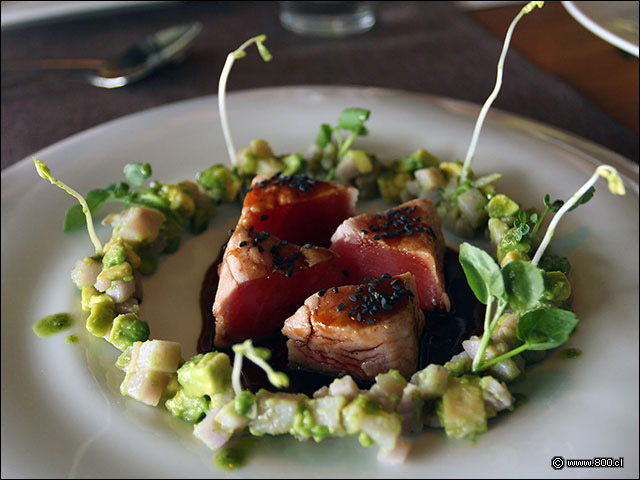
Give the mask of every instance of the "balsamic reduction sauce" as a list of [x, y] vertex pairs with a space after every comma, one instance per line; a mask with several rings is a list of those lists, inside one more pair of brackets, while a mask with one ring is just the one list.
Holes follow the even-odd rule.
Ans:
[[[424, 331], [420, 341], [419, 370], [431, 363], [443, 364], [462, 351], [462, 341], [481, 332], [484, 306], [478, 302], [468, 285], [455, 250], [447, 248], [445, 252], [444, 263], [447, 292], [451, 301], [451, 308], [449, 312], [424, 312], [426, 321]], [[335, 377], [288, 368], [286, 341], [288, 339], [278, 331], [271, 336], [264, 339], [253, 341], [254, 345], [266, 347], [272, 351], [272, 356], [269, 362], [275, 370], [286, 372], [290, 380], [290, 387], [283, 391], [311, 394], [324, 385], [329, 385]], [[224, 250], [224, 245], [218, 257], [207, 270], [200, 290], [200, 304], [202, 327], [197, 346], [198, 354], [216, 350], [213, 341], [214, 337], [215, 319], [212, 313], [212, 306], [218, 286], [218, 266], [221, 261]], [[250, 361], [244, 361], [242, 373], [244, 386], [254, 390], [261, 388], [271, 388], [264, 372]], [[233, 352], [222, 349], [232, 356]], [[361, 387], [369, 386], [362, 383]]]

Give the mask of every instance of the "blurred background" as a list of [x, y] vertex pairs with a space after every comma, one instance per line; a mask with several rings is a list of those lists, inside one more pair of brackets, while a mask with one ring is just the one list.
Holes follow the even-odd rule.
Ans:
[[[482, 105], [494, 86], [497, 62], [508, 25], [525, 2], [370, 2], [376, 21], [362, 33], [339, 37], [305, 36], [282, 27], [281, 2], [2, 2], [1, 152], [3, 169], [36, 151], [73, 134], [119, 117], [179, 100], [217, 93], [219, 76], [228, 53], [250, 37], [264, 33], [274, 60], [265, 64], [255, 52], [234, 66], [227, 91], [286, 85], [353, 85], [383, 87], [459, 99]], [[613, 18], [616, 27], [628, 33], [636, 54], [602, 39], [593, 25], [584, 26], [559, 2], [546, 2], [544, 7], [523, 18], [516, 29], [505, 64], [504, 83], [494, 107], [536, 120], [591, 140], [638, 163], [638, 2], [590, 2], [606, 4], [636, 4], [630, 18]], [[113, 56], [146, 36], [173, 25], [198, 21], [203, 28], [182, 59], [137, 82], [120, 88], [104, 89], [90, 85], [80, 71], [43, 69], [41, 60], [72, 58], [98, 59]]]

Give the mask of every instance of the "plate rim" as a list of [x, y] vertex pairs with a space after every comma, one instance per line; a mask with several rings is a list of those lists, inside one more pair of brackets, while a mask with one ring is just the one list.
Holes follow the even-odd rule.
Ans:
[[[578, 135], [548, 124], [497, 108], [492, 108], [488, 113], [485, 121], [490, 124], [497, 124], [505, 128], [520, 132], [548, 144], [552, 144], [578, 155], [580, 159], [593, 166], [605, 163], [612, 164], [629, 183], [634, 193], [638, 194], [640, 181], [640, 165], [612, 150]], [[284, 91], [332, 93], [366, 93], [375, 97], [402, 96], [449, 108], [454, 107], [457, 112], [462, 110], [468, 113], [480, 110], [481, 106], [473, 102], [449, 97], [398, 89], [351, 85], [291, 85], [287, 86], [273, 86], [235, 90], [226, 94], [230, 101], [239, 96], [276, 94]], [[197, 103], [209, 101], [217, 103], [217, 94], [210, 94], [180, 100], [152, 107], [118, 117], [80, 131], [53, 143], [25, 157], [2, 170], [0, 175], [3, 182], [14, 174], [14, 170], [19, 170], [34, 157], [45, 155], [85, 136], [95, 135], [117, 123], [164, 109], [168, 109], [191, 102]], [[511, 122], [514, 118], [519, 122], [515, 125]], [[218, 116], [217, 110], [213, 113]]]

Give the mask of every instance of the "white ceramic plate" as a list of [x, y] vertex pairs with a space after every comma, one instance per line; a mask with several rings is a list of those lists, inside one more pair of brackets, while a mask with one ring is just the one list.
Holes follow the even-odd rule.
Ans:
[[[477, 174], [499, 171], [506, 175], [498, 187], [524, 205], [539, 206], [545, 192], [553, 198], [568, 198], [585, 180], [599, 161], [616, 164], [626, 175], [627, 197], [613, 197], [602, 182], [594, 199], [565, 218], [554, 242], [555, 250], [571, 257], [576, 295], [575, 309], [582, 322], [568, 344], [584, 351], [578, 359], [562, 360], [556, 351], [546, 362], [529, 370], [526, 380], [512, 387], [528, 396], [527, 404], [490, 422], [490, 431], [473, 443], [447, 440], [442, 431], [430, 430], [416, 437], [410, 459], [400, 467], [377, 464], [375, 449], [363, 449], [354, 438], [302, 443], [286, 437], [258, 439], [252, 463], [233, 475], [245, 477], [537, 477], [638, 477], [638, 169], [616, 154], [539, 124], [494, 111], [490, 114], [479, 143], [474, 168]], [[29, 158], [2, 172], [2, 477], [221, 477], [228, 474], [214, 469], [211, 452], [191, 435], [191, 428], [161, 408], [151, 408], [118, 394], [122, 374], [113, 366], [117, 350], [85, 332], [76, 289], [68, 277], [75, 260], [93, 252], [87, 234], [64, 235], [60, 229], [64, 212], [75, 200], [38, 177]], [[334, 122], [343, 108], [355, 106], [371, 109], [370, 136], [357, 141], [359, 145], [388, 159], [425, 147], [445, 160], [463, 159], [479, 107], [454, 101], [387, 90], [360, 88], [301, 87], [248, 91], [229, 95], [230, 120], [238, 147], [257, 137], [268, 139], [276, 152], [303, 151], [314, 139], [321, 122]], [[131, 161], [151, 161], [155, 178], [167, 182], [189, 179], [212, 163], [227, 161], [214, 96], [173, 104], [120, 119], [75, 135], [36, 154], [56, 175], [82, 192], [121, 179], [122, 166]], [[165, 259], [154, 277], [145, 283], [144, 311], [154, 337], [181, 341], [186, 356], [193, 354], [200, 323], [197, 294], [205, 271], [217, 254], [228, 229], [236, 224], [238, 207], [223, 208], [207, 233], [184, 242], [179, 252]], [[81, 337], [78, 345], [65, 344], [65, 333], [44, 340], [35, 336], [30, 328], [37, 319], [55, 312], [71, 312], [77, 319], [72, 331]], [[558, 455], [568, 458], [624, 457], [624, 469], [551, 469], [551, 457]]]
[[639, 3], [635, 1], [563, 1], [562, 3], [566, 9], [579, 23], [599, 37], [617, 47], [637, 57], [639, 56], [640, 37], [639, 32]]

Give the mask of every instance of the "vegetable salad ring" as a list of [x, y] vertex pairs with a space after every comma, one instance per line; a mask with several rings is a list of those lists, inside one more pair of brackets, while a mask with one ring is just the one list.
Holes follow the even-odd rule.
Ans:
[[[515, 405], [507, 384], [522, 375], [526, 361], [524, 352], [550, 350], [564, 344], [579, 320], [570, 309], [572, 295], [567, 258], [544, 254], [562, 216], [592, 198], [597, 179], [604, 176], [613, 194], [624, 194], [624, 185], [613, 167], [603, 166], [566, 202], [545, 196], [541, 213], [521, 207], [516, 201], [499, 192], [493, 184], [503, 176], [499, 172], [476, 177], [469, 167], [485, 115], [500, 87], [503, 64], [511, 34], [520, 18], [543, 2], [531, 2], [516, 16], [508, 32], [499, 64], [496, 87], [481, 111], [465, 161], [444, 162], [422, 149], [388, 163], [371, 153], [353, 148], [356, 138], [370, 133], [365, 126], [371, 112], [361, 108], [346, 108], [334, 125], [322, 124], [314, 143], [306, 152], [276, 156], [267, 142], [258, 138], [236, 153], [226, 118], [225, 87], [232, 63], [245, 55], [245, 49], [255, 43], [264, 61], [272, 59], [261, 36], [252, 38], [228, 56], [219, 84], [219, 108], [231, 166], [216, 164], [197, 174], [196, 182], [184, 181], [174, 185], [150, 181], [152, 170], [148, 163], [127, 164], [124, 169], [126, 181], [87, 192], [86, 199], [56, 178], [45, 164], [34, 159], [38, 174], [77, 198], [81, 204], [67, 211], [63, 230], [69, 231], [86, 224], [96, 253], [77, 261], [71, 278], [81, 291], [82, 308], [89, 313], [85, 327], [92, 334], [106, 339], [122, 352], [115, 364], [125, 372], [121, 393], [154, 407], [162, 402], [172, 415], [194, 425], [194, 435], [218, 453], [216, 463], [224, 467], [239, 466], [243, 460], [233, 454], [234, 440], [247, 431], [254, 436], [290, 434], [299, 440], [321, 441], [330, 437], [357, 436], [361, 446], [378, 446], [381, 461], [402, 462], [411, 445], [402, 435], [428, 427], [442, 427], [450, 438], [471, 439], [486, 431], [488, 419]], [[445, 228], [469, 238], [485, 231], [495, 249], [495, 257], [465, 241], [460, 247], [459, 259], [472, 292], [486, 307], [483, 335], [463, 341], [464, 350], [443, 365], [431, 364], [405, 379], [396, 369], [377, 375], [370, 389], [361, 389], [350, 376], [342, 376], [312, 395], [244, 390], [240, 381], [242, 364], [245, 358], [264, 370], [275, 389], [289, 386], [289, 377], [269, 366], [270, 350], [253, 346], [251, 339], [232, 347], [234, 358], [218, 350], [183, 360], [179, 343], [149, 339], [150, 327], [140, 319], [140, 276], [154, 273], [158, 255], [177, 251], [182, 230], [188, 228], [194, 235], [205, 231], [217, 205], [241, 200], [254, 176], [263, 174], [337, 181], [358, 187], [362, 199], [380, 197], [393, 204], [426, 197], [434, 201]], [[105, 202], [121, 201], [126, 209], [102, 220], [114, 228], [110, 240], [103, 246], [95, 233], [92, 217]], [[539, 238], [542, 222], [550, 213], [554, 214], [543, 238]]]

